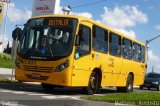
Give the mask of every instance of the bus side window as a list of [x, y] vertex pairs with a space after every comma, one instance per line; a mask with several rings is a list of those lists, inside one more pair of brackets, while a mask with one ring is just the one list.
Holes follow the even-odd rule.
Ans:
[[143, 45], [141, 48], [141, 57], [143, 64], [145, 61], [145, 47]]
[[134, 50], [133, 55], [133, 59], [138, 62], [142, 61], [141, 60], [141, 48], [139, 44], [135, 43], [133, 45]]
[[97, 26], [93, 26], [93, 40], [92, 44], [93, 46], [93, 50], [98, 52], [107, 53], [108, 51], [108, 31], [104, 30], [104, 29]]
[[91, 31], [89, 27], [81, 25], [80, 27], [78, 37], [79, 35], [79, 46], [76, 47], [76, 52], [75, 57], [76, 59], [84, 55], [86, 55], [90, 53], [90, 37]]
[[113, 33], [110, 33], [109, 42], [109, 51], [111, 55], [120, 57], [121, 55], [121, 37]]
[[123, 58], [125, 58], [131, 60], [132, 58], [132, 42], [129, 40], [124, 38], [123, 40], [122, 53]]

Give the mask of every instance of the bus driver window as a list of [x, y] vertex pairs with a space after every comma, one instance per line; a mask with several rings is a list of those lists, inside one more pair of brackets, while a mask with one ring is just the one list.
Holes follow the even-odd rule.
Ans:
[[79, 37], [78, 41], [79, 39], [78, 44], [79, 44], [76, 49], [75, 59], [76, 57], [76, 59], [82, 56], [90, 53], [90, 28], [86, 26], [81, 25], [79, 31], [78, 35]]

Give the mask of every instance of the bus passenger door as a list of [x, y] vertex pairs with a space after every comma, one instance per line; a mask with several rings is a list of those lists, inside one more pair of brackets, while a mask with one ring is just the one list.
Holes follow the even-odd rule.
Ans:
[[78, 35], [76, 39], [76, 44], [74, 58], [73, 68], [72, 79], [72, 86], [87, 86], [88, 84], [88, 82], [92, 68], [92, 63], [91, 46], [91, 25], [88, 24], [90, 23], [84, 23], [79, 26], [79, 30]]

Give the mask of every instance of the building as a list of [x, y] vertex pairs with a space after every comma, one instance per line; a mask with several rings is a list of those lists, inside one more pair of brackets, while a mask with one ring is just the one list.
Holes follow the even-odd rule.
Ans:
[[0, 53], [4, 52], [3, 51], [2, 46], [2, 42], [0, 42]]

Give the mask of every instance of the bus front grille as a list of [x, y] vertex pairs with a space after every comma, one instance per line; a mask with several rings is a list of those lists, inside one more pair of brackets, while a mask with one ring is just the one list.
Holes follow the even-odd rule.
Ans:
[[45, 67], [37, 66], [33, 66], [23, 65], [23, 68], [22, 69], [26, 71], [30, 71], [41, 72], [51, 72], [53, 69], [53, 67]]

